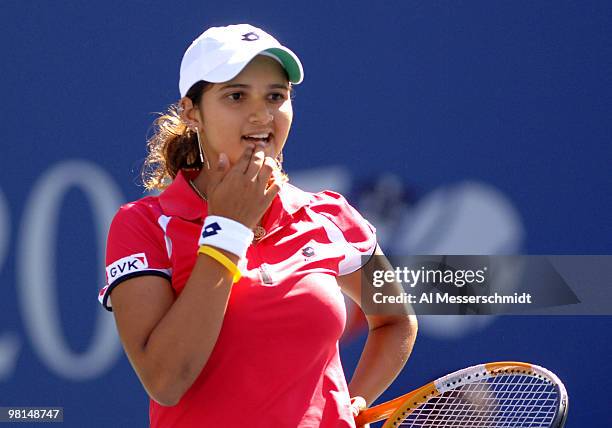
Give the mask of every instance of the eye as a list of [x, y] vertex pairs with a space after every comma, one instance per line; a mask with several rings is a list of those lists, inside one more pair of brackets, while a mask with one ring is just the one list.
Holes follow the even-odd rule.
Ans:
[[232, 101], [238, 101], [244, 98], [244, 94], [241, 92], [236, 92], [229, 94], [225, 97]]
[[286, 95], [280, 92], [274, 92], [269, 95], [269, 98], [273, 101], [283, 101], [288, 98], [287, 97]]

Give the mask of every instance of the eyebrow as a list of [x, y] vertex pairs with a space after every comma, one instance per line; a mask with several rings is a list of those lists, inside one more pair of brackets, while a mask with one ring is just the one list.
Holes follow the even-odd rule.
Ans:
[[[232, 88], [241, 88], [248, 89], [252, 87], [249, 85], [237, 83], [231, 83], [233, 84], [228, 84], [222, 85], [219, 89], [219, 91]], [[269, 90], [270, 89], [282, 89], [289, 90], [289, 86], [286, 84], [274, 83], [276, 84], [272, 84], [268, 85]]]

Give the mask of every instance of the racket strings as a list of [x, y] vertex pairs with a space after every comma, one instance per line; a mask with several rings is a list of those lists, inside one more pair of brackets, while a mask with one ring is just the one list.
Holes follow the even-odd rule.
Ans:
[[414, 410], [398, 425], [419, 428], [461, 427], [466, 428], [542, 428], [549, 427], [556, 415], [559, 399], [556, 387], [544, 378], [521, 374], [515, 375], [504, 374], [491, 377], [450, 390], [437, 397], [432, 398]]

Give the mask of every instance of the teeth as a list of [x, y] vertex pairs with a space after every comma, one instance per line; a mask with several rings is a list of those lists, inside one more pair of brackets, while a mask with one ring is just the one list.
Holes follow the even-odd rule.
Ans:
[[270, 134], [268, 133], [264, 133], [266, 134], [256, 134], [248, 135], [245, 137], [254, 138], [268, 138]]

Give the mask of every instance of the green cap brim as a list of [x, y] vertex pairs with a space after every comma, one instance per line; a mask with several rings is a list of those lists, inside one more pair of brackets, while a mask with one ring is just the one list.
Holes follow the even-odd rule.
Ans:
[[289, 81], [292, 83], [297, 84], [301, 83], [303, 79], [303, 69], [301, 64], [298, 58], [293, 54], [283, 49], [277, 48], [269, 48], [271, 49], [266, 49], [266, 51], [278, 57], [281, 61], [289, 77]]

